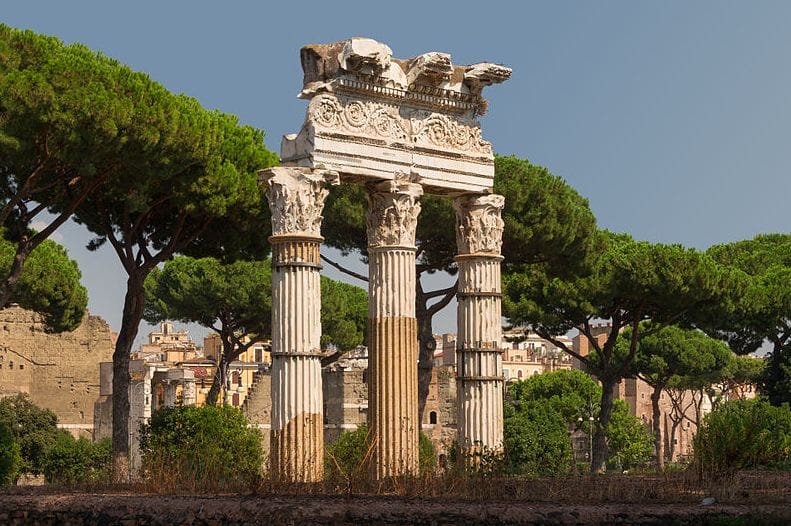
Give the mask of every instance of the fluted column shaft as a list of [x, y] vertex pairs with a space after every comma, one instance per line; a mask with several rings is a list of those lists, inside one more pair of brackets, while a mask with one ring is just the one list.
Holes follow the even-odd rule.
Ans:
[[320, 321], [321, 298], [320, 287], [320, 227], [324, 200], [328, 192], [325, 187], [326, 174], [312, 172], [304, 169], [279, 167], [263, 171], [261, 175], [269, 188], [268, 196], [272, 213], [273, 234], [270, 238], [272, 249], [272, 337], [270, 470], [273, 477], [288, 482], [315, 482], [323, 479], [323, 407], [320, 353], [321, 326]]
[[501, 345], [502, 334], [501, 321], [501, 291], [500, 256], [503, 226], [500, 215], [504, 202], [503, 197], [498, 195], [471, 196], [458, 197], [453, 203], [457, 213], [457, 241], [459, 253], [456, 259], [459, 269], [458, 302], [457, 369], [458, 431], [460, 448], [464, 454], [486, 451], [495, 452], [501, 450], [503, 439], [503, 383]]
[[369, 265], [369, 418], [372, 453], [372, 476], [379, 480], [394, 476], [418, 473], [418, 442], [417, 365], [418, 356], [417, 325], [415, 314], [415, 232], [420, 206], [418, 199], [422, 193], [421, 185], [402, 179], [398, 179], [369, 187], [367, 216]]

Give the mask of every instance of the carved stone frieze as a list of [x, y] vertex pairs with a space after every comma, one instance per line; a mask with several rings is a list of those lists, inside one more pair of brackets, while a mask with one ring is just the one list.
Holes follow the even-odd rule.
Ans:
[[386, 246], [414, 247], [417, 222], [421, 207], [419, 199], [423, 192], [420, 184], [410, 181], [409, 177], [399, 174], [394, 180], [382, 182], [370, 185], [366, 195], [368, 206], [366, 217], [367, 227], [368, 246], [372, 248]]
[[504, 206], [504, 196], [495, 194], [487, 195], [465, 195], [454, 199], [454, 208], [456, 212], [456, 225], [457, 245], [459, 254], [472, 254], [483, 253], [500, 255], [501, 251], [504, 223], [501, 217], [501, 212]]
[[489, 156], [493, 155], [492, 144], [482, 138], [480, 126], [473, 122], [465, 122], [459, 119], [454, 119], [442, 114], [421, 110], [417, 110], [412, 113], [410, 120], [412, 125], [412, 135], [413, 143], [417, 146], [428, 146], [470, 153], [481, 154]]
[[421, 109], [400, 110], [396, 105], [372, 100], [358, 99], [330, 94], [323, 94], [313, 98], [308, 109], [308, 120], [320, 131], [383, 139], [401, 143], [408, 149], [414, 146], [456, 151], [473, 155], [493, 156], [492, 145], [483, 139], [480, 127], [475, 120], [461, 117], [452, 117], [439, 113]]
[[397, 107], [368, 100], [355, 100], [344, 97], [340, 98], [333, 95], [322, 95], [314, 98], [309, 105], [308, 114], [309, 121], [319, 128], [327, 131], [379, 138], [406, 143], [409, 139], [408, 131], [404, 126], [407, 122], [399, 116]]
[[272, 220], [272, 235], [301, 235], [319, 237], [324, 203], [328, 192], [326, 184], [338, 184], [338, 176], [336, 172], [287, 167], [275, 167], [260, 171], [261, 178], [268, 187], [268, 197]]

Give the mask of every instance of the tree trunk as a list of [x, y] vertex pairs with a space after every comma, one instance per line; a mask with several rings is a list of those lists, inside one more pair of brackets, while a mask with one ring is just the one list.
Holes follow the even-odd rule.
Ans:
[[609, 425], [613, 409], [613, 390], [616, 383], [610, 380], [606, 381], [600, 379], [602, 383], [602, 393], [599, 417], [595, 430], [593, 441], [593, 456], [590, 467], [592, 474], [600, 474], [606, 472], [606, 465], [609, 455], [609, 451], [606, 434], [607, 429]]
[[699, 399], [694, 399], [693, 397], [694, 402], [695, 414], [695, 423], [696, 427], [695, 432], [697, 433], [700, 428], [702, 419], [702, 408], [701, 408], [704, 395], [703, 391], [701, 390]]
[[216, 368], [212, 382], [212, 384], [206, 398], [206, 405], [212, 406], [217, 405], [219, 395], [227, 374], [224, 368], [224, 357], [221, 356]]
[[8, 275], [0, 287], [0, 309], [7, 307], [11, 301], [11, 297], [21, 276], [24, 264], [31, 251], [31, 248], [28, 242], [21, 242], [17, 247], [12, 263], [10, 271]]
[[425, 298], [422, 296], [421, 289], [416, 296], [416, 314], [418, 334], [419, 357], [418, 362], [418, 420], [422, 428], [425, 410], [432, 374], [434, 363], [434, 358], [435, 342], [432, 329], [432, 317], [428, 312]]
[[652, 411], [652, 427], [654, 438], [654, 443], [656, 458], [656, 467], [659, 472], [664, 471], [664, 444], [662, 434], [662, 427], [660, 407], [659, 403], [662, 390], [662, 385], [655, 385], [651, 395]]
[[236, 347], [232, 337], [232, 330], [225, 328], [226, 323], [223, 323], [223, 332], [219, 333], [221, 341], [223, 345], [223, 349], [218, 362], [211, 388], [207, 396], [206, 405], [216, 405], [218, 401], [218, 396], [222, 393], [221, 405], [225, 405], [225, 389], [227, 385], [228, 373], [229, 367], [231, 362], [239, 357], [243, 351], [250, 347], [249, 345]]
[[671, 436], [669, 442], [669, 453], [668, 458], [672, 463], [675, 459], [676, 445], [675, 440], [679, 425], [682, 420], [676, 420], [671, 417]]
[[112, 439], [113, 479], [115, 483], [125, 483], [129, 481], [130, 427], [130, 400], [129, 393], [130, 379], [129, 368], [130, 354], [142, 319], [145, 300], [145, 292], [143, 286], [143, 278], [139, 276], [130, 276], [127, 281], [127, 288], [124, 305], [122, 321], [113, 356]]

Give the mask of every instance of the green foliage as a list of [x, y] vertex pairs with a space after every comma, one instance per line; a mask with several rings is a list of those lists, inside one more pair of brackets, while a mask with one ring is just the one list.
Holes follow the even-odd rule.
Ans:
[[741, 386], [757, 385], [764, 376], [767, 363], [766, 358], [761, 358], [751, 355], [744, 356], [734, 355], [723, 372], [722, 379], [726, 389]]
[[342, 352], [346, 352], [362, 344], [367, 344], [368, 302], [367, 292], [362, 288], [321, 276], [321, 293], [322, 297], [321, 310], [321, 317], [322, 331], [321, 342], [323, 349], [328, 344], [333, 344]]
[[[81, 322], [87, 305], [87, 289], [80, 283], [81, 275], [77, 263], [69, 258], [65, 248], [51, 240], [46, 240], [33, 250], [27, 260], [20, 277], [10, 297], [10, 301], [17, 303], [24, 308], [38, 312], [44, 317], [45, 327], [48, 331], [59, 332], [74, 330]], [[15, 245], [2, 237], [4, 230], [0, 227], [0, 278], [9, 275], [16, 248]]]
[[791, 461], [791, 410], [787, 404], [780, 406], [773, 406], [763, 399], [737, 400], [728, 402], [704, 417], [703, 424], [694, 439], [694, 461], [701, 474], [720, 474], [741, 469], [781, 465], [788, 466]]
[[[495, 156], [494, 192], [505, 196], [503, 253], [506, 257], [505, 264], [539, 263], [548, 265], [557, 273], [566, 273], [584, 260], [591, 243], [595, 229], [595, 220], [586, 201], [561, 178], [551, 174], [547, 169], [515, 157]], [[430, 272], [442, 270], [455, 273], [456, 269], [453, 259], [457, 253], [454, 227], [455, 216], [450, 199], [425, 194], [421, 199], [421, 209], [416, 234], [416, 242], [419, 248], [418, 268]], [[340, 249], [345, 255], [355, 250], [365, 256], [367, 252], [365, 225], [365, 189], [359, 185], [346, 185], [333, 186], [325, 206], [323, 230], [328, 245]]]
[[325, 449], [325, 478], [329, 480], [350, 480], [365, 476], [365, 464], [364, 460], [368, 452], [367, 440], [369, 432], [367, 424], [362, 424], [356, 430], [343, 432], [333, 444]]
[[504, 440], [506, 469], [509, 473], [530, 476], [549, 476], [567, 473], [571, 467], [572, 450], [568, 432], [568, 425], [564, 417], [550, 404], [544, 402], [531, 400], [523, 403], [504, 420]]
[[[549, 275], [573, 275], [585, 268], [595, 240], [596, 222], [587, 200], [582, 197], [561, 178], [552, 174], [545, 168], [512, 156], [495, 156], [495, 169], [494, 192], [505, 197], [503, 216], [505, 226], [502, 251], [505, 258], [504, 264], [506, 268], [514, 266], [536, 265]], [[448, 228], [441, 222], [437, 227]]]
[[22, 459], [18, 442], [16, 441], [13, 433], [9, 426], [4, 422], [0, 421], [0, 486], [12, 484], [16, 481]]
[[141, 427], [141, 451], [143, 455], [143, 476], [152, 482], [164, 476], [170, 480], [175, 478], [187, 484], [193, 484], [199, 487], [207, 485], [249, 484], [261, 476], [263, 458], [259, 430], [250, 427], [241, 411], [234, 407], [200, 406], [162, 408], [153, 414], [149, 423]]
[[[226, 263], [214, 258], [197, 259], [181, 256], [167, 262], [162, 269], [153, 269], [146, 280], [146, 302], [145, 319], [150, 322], [173, 319], [185, 322], [195, 322], [218, 331], [222, 336], [227, 335], [232, 346], [245, 335], [257, 340], [269, 336], [271, 329], [271, 294], [272, 274], [270, 261], [238, 261]], [[322, 346], [332, 343], [344, 352], [364, 343], [367, 333], [367, 292], [358, 287], [321, 276], [322, 304], [321, 308]]]
[[[646, 323], [640, 326], [645, 335], [639, 340], [635, 362], [635, 372], [651, 386], [663, 388], [675, 377], [685, 377], [683, 384], [692, 387], [705, 388], [721, 381], [726, 370], [730, 366], [732, 354], [729, 348], [723, 342], [714, 339], [696, 329], [684, 329], [674, 325], [662, 326]], [[620, 337], [618, 343], [626, 354], [630, 341], [631, 331], [627, 330]]]
[[[611, 416], [612, 387], [633, 368], [637, 345], [640, 336], [639, 323], [644, 320], [651, 320], [657, 323], [692, 322], [694, 317], [724, 309], [741, 288], [738, 274], [718, 264], [705, 254], [677, 245], [652, 244], [633, 240], [630, 236], [601, 231], [597, 237], [587, 271], [565, 276], [551, 276], [538, 265], [507, 265], [503, 281], [503, 309], [512, 324], [532, 327], [539, 335], [549, 339], [576, 328], [587, 339], [593, 352], [581, 358], [588, 372], [596, 376], [602, 383], [601, 413], [595, 435], [592, 471], [603, 471], [607, 445], [604, 435]], [[602, 342], [591, 330], [591, 322], [597, 319], [610, 320], [612, 327]], [[632, 339], [625, 352], [616, 344], [619, 332], [626, 327], [633, 327]]]
[[[0, 200], [3, 208], [0, 224], [12, 230], [18, 245], [24, 244], [29, 218], [22, 217], [24, 206], [41, 203], [62, 220], [71, 216], [95, 235], [88, 248], [93, 250], [109, 242], [128, 276], [122, 319], [114, 355], [114, 392], [125, 392], [128, 387], [128, 359], [143, 313], [145, 300], [144, 281], [151, 270], [180, 252], [229, 260], [243, 257], [262, 259], [268, 252], [267, 235], [271, 228], [269, 213], [256, 172], [277, 162], [277, 156], [265, 148], [263, 131], [241, 125], [235, 116], [204, 109], [194, 98], [173, 94], [147, 76], [80, 45], [63, 46], [58, 40], [0, 26]], [[113, 445], [118, 477], [123, 477], [127, 451], [129, 403], [125, 396], [113, 398]]]
[[197, 259], [181, 256], [166, 262], [162, 269], [153, 269], [146, 280], [146, 306], [145, 319], [151, 323], [168, 319], [198, 323], [207, 328], [219, 326], [237, 335], [269, 335], [271, 328], [271, 261], [237, 261], [225, 264], [214, 258]]
[[708, 253], [716, 260], [742, 272], [748, 277], [748, 288], [739, 298], [734, 309], [722, 316], [711, 317], [702, 325], [712, 334], [727, 341], [730, 347], [739, 354], [746, 354], [756, 351], [767, 339], [772, 345], [771, 355], [759, 385], [762, 391], [775, 406], [791, 400], [791, 235], [787, 234], [758, 235], [753, 239], [710, 247]]
[[14, 437], [19, 446], [22, 459], [19, 468], [20, 473], [30, 473], [36, 476], [42, 472], [46, 452], [58, 437], [57, 420], [56, 415], [50, 410], [40, 408], [34, 404], [26, 394], [17, 395], [0, 398], [0, 425], [4, 425], [13, 432]]
[[45, 453], [43, 465], [43, 472], [48, 483], [66, 484], [89, 483], [108, 480], [111, 460], [111, 442], [109, 438], [95, 443], [83, 437], [75, 439], [67, 432], [61, 431], [54, 442]]
[[[334, 443], [325, 449], [325, 478], [330, 481], [353, 480], [367, 477], [365, 460], [369, 452], [369, 429], [367, 424], [361, 424], [356, 430], [343, 432]], [[421, 432], [419, 436], [419, 469], [421, 475], [433, 472], [436, 467], [436, 451], [428, 436]]]
[[419, 442], [418, 446], [419, 450], [419, 471], [421, 475], [432, 473], [436, 470], [437, 464], [437, 460], [436, 449], [430, 438], [425, 433], [421, 432], [419, 434]]
[[[593, 416], [595, 421], [599, 421], [602, 389], [590, 375], [578, 370], [561, 370], [532, 376], [522, 381], [516, 382], [510, 386], [504, 410], [506, 429], [510, 426], [512, 435], [523, 443], [531, 443], [534, 448], [540, 447], [540, 441], [532, 436], [540, 431], [541, 426], [551, 426], [555, 414], [562, 418], [566, 445], [570, 444], [569, 429], [575, 429], [590, 434], [589, 416]], [[620, 465], [625, 469], [649, 460], [652, 450], [652, 439], [642, 422], [630, 414], [628, 406], [623, 400], [614, 400], [611, 418], [605, 432], [609, 444], [610, 462]], [[550, 446], [550, 452], [554, 459], [547, 470], [561, 465], [561, 474], [568, 467], [557, 459], [566, 453], [564, 449], [554, 449]], [[518, 429], [533, 414], [539, 422], [530, 423], [523, 432]], [[509, 423], [510, 419], [523, 413], [523, 408], [531, 408], [521, 419]], [[545, 408], [539, 412], [535, 407]], [[520, 433], [526, 433], [521, 439]]]
[[[591, 409], [597, 410], [599, 400], [601, 396], [601, 387], [587, 374], [578, 370], [560, 370], [543, 374], [533, 375], [524, 380], [513, 383], [509, 389], [509, 398], [513, 404], [536, 401], [549, 405], [563, 417], [568, 426], [576, 425], [579, 417], [583, 417], [586, 423]], [[513, 408], [511, 404], [506, 404], [506, 413]]]
[[630, 469], [648, 462], [654, 450], [653, 438], [639, 419], [630, 414], [628, 404], [622, 400], [614, 400], [613, 413], [606, 432], [611, 455], [609, 461], [614, 463], [622, 469]]

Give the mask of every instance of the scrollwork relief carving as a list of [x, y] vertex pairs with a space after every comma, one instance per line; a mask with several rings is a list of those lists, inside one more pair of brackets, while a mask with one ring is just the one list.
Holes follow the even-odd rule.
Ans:
[[482, 138], [480, 126], [473, 119], [453, 118], [427, 110], [413, 109], [402, 115], [397, 106], [376, 101], [335, 96], [331, 94], [323, 94], [313, 98], [308, 109], [308, 119], [319, 129], [340, 133], [384, 139], [401, 143], [407, 146], [425, 146], [474, 154], [493, 155], [491, 143]]
[[456, 230], [458, 250], [460, 254], [475, 254], [479, 253], [500, 254], [501, 252], [504, 223], [501, 217], [501, 212], [504, 206], [504, 196], [492, 194], [484, 195], [461, 196], [454, 200], [454, 207], [456, 211]]
[[445, 115], [417, 110], [411, 118], [413, 141], [416, 145], [428, 145], [448, 149], [492, 155], [492, 144], [482, 138], [480, 127], [474, 122], [467, 123], [460, 120], [454, 120]]
[[388, 181], [371, 185], [367, 194], [368, 207], [366, 216], [368, 243], [369, 247], [391, 246], [414, 247], [417, 219], [421, 209], [419, 199], [422, 194], [422, 187], [405, 177], [397, 175], [393, 181]]

